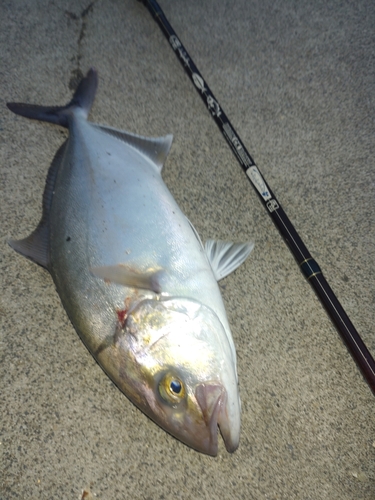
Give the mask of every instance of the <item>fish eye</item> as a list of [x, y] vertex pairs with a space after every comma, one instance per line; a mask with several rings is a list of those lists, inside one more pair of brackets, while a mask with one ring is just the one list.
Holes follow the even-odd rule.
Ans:
[[175, 379], [171, 381], [170, 385], [170, 389], [173, 393], [178, 394], [180, 393], [182, 389], [182, 385], [180, 381], [176, 379]]
[[177, 404], [185, 398], [185, 388], [183, 382], [179, 378], [172, 374], [168, 373], [162, 379], [159, 384], [159, 392], [163, 399], [168, 402], [173, 404]]

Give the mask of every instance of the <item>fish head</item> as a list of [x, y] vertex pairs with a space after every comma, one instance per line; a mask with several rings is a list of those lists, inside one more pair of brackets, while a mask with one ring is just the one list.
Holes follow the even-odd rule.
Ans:
[[235, 356], [229, 344], [224, 327], [214, 311], [194, 300], [183, 298], [171, 298], [159, 300], [143, 300], [130, 312], [127, 318], [123, 337], [126, 341], [126, 351], [131, 353], [131, 370], [130, 391], [128, 395], [138, 407], [165, 430], [192, 448], [209, 455], [216, 456], [218, 449], [218, 427], [229, 452], [234, 452], [238, 448], [240, 427], [240, 402], [239, 398]]

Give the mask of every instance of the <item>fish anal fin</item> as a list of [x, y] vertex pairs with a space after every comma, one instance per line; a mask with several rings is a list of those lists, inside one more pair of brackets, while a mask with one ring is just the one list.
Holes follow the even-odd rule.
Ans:
[[152, 270], [144, 272], [136, 272], [132, 266], [123, 264], [119, 264], [112, 266], [95, 267], [90, 269], [92, 274], [108, 282], [134, 288], [149, 290], [155, 293], [161, 293], [162, 289], [161, 280], [165, 272], [163, 269], [156, 270]]
[[157, 168], [160, 173], [170, 150], [173, 138], [171, 134], [161, 137], [157, 137], [155, 138], [142, 136], [114, 128], [100, 125], [95, 125], [98, 127], [104, 132], [109, 134], [126, 143], [133, 147], [143, 154], [153, 162]]
[[254, 242], [239, 243], [235, 243], [218, 240], [207, 240], [204, 247], [207, 256], [217, 281], [221, 280], [235, 270], [244, 262], [251, 252], [254, 246]]
[[8, 243], [17, 252], [40, 265], [47, 269], [49, 265], [49, 230], [48, 226], [43, 219], [37, 227], [27, 238], [19, 240], [9, 240]]

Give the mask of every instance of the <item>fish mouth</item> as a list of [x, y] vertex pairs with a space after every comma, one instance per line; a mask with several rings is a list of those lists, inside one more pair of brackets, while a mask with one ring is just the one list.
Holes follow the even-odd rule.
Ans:
[[201, 384], [196, 387], [195, 394], [196, 399], [202, 412], [208, 434], [201, 442], [201, 451], [212, 456], [216, 456], [218, 451], [218, 428], [219, 428], [226, 447], [227, 451], [232, 453], [238, 448], [239, 440], [239, 436], [232, 432], [230, 418], [228, 414], [228, 398], [226, 389], [221, 384], [210, 382]]

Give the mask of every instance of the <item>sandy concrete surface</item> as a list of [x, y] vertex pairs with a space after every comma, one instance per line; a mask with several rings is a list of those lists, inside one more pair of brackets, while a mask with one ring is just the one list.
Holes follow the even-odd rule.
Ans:
[[[0, 5], [0, 52], [1, 286], [0, 309], [1, 335], [1, 451], [3, 471], [0, 499], [232, 499], [375, 500], [375, 400], [331, 322], [247, 180], [155, 22], [142, 4], [134, 0], [1, 0]], [[257, 245], [249, 261], [220, 284], [237, 348], [242, 409], [241, 447], [233, 454], [227, 453], [221, 440], [218, 458], [211, 458], [189, 449], [152, 423], [118, 391], [87, 351], [67, 318], [48, 272], [12, 251], [5, 240], [28, 235], [39, 221], [44, 183], [50, 161], [67, 132], [50, 124], [28, 121], [9, 112], [4, 103], [15, 100], [50, 105], [67, 103], [79, 77], [93, 65], [99, 70], [100, 85], [90, 119], [145, 135], [174, 134], [175, 139], [162, 176], [202, 238], [255, 239]], [[315, 258], [373, 355], [375, 350], [375, 6], [374, 0], [347, 2], [340, 0], [206, 0], [161, 0], [161, 6]]]

